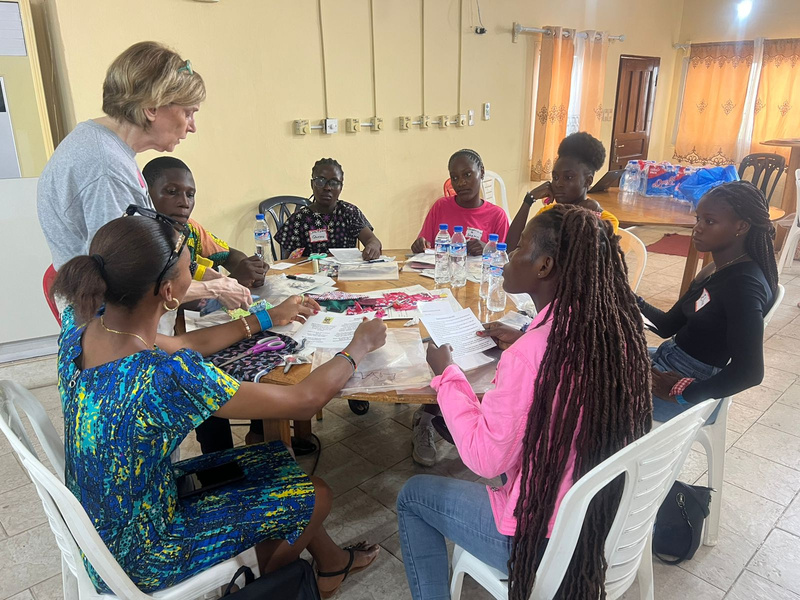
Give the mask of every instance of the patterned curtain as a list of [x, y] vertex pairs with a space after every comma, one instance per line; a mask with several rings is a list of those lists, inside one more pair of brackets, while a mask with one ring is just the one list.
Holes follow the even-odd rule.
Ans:
[[580, 107], [580, 121], [579, 130], [587, 132], [599, 139], [602, 122], [604, 84], [606, 72], [606, 62], [608, 47], [608, 32], [600, 32], [589, 30], [583, 47], [582, 77]]
[[765, 40], [764, 45], [763, 61], [754, 112], [754, 122], [751, 152], [769, 152], [783, 155], [788, 163], [790, 148], [784, 148], [760, 145], [760, 142], [782, 138], [795, 138], [800, 136], [800, 39], [783, 39], [779, 40]]
[[[558, 145], [565, 136], [570, 94], [570, 83], [574, 53], [574, 40], [575, 30], [558, 27], [547, 27], [553, 35], [543, 35], [537, 92], [531, 165], [531, 180], [538, 181], [549, 178], [556, 157]], [[563, 35], [564, 31], [570, 34], [566, 39]]]
[[737, 140], [742, 120], [750, 70], [753, 59], [753, 41], [746, 42], [704, 44], [692, 45], [677, 138], [673, 158], [681, 163], [694, 165], [707, 164], [722, 166], [735, 163]]

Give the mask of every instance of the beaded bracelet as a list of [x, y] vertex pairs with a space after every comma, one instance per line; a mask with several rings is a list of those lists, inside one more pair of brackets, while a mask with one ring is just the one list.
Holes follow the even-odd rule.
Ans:
[[268, 330], [273, 324], [273, 322], [267, 310], [260, 310], [253, 313], [257, 318], [261, 327], [261, 330], [264, 331]]
[[348, 360], [353, 368], [354, 373], [355, 372], [357, 368], [357, 366], [356, 362], [352, 356], [348, 353], [344, 351], [340, 351], [335, 354], [334, 357], [339, 356], [341, 356]]
[[244, 326], [246, 333], [246, 338], [244, 339], [250, 339], [252, 336], [252, 332], [250, 327], [245, 318], [241, 318], [243, 319], [239, 319], [242, 323]]

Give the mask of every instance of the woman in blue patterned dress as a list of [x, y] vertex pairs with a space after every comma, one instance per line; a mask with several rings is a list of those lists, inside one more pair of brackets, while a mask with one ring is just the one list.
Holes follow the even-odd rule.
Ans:
[[[191, 281], [184, 225], [152, 211], [130, 206], [129, 212], [145, 216], [117, 219], [100, 228], [90, 245], [91, 256], [77, 256], [64, 265], [52, 290], [70, 303], [64, 314], [58, 359], [59, 385], [65, 421], [66, 484], [83, 505], [104, 542], [131, 579], [146, 593], [171, 586], [255, 545], [262, 573], [290, 563], [307, 547], [317, 562], [320, 591], [326, 596], [336, 590], [346, 574], [367, 566], [377, 557], [378, 545], [340, 549], [321, 526], [331, 507], [331, 491], [322, 480], [305, 475], [280, 441], [232, 449], [171, 465], [170, 456], [187, 434], [211, 415], [237, 419], [311, 419], [351, 377], [356, 363], [385, 342], [385, 325], [378, 320], [364, 322], [345, 351], [292, 387], [238, 382], [202, 358], [274, 324], [283, 324], [311, 313], [316, 306], [296, 296], [269, 311], [226, 324], [173, 337], [156, 334], [159, 317], [179, 304]], [[244, 479], [198, 496], [179, 499], [175, 482], [181, 474], [195, 471], [235, 460], [245, 474]], [[86, 560], [86, 569], [99, 592], [109, 589]]]

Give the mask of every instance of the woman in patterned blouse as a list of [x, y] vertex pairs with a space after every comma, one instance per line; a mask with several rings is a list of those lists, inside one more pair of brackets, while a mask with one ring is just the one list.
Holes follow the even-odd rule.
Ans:
[[[171, 337], [156, 334], [159, 317], [178, 306], [191, 281], [189, 253], [185, 252], [186, 226], [158, 213], [132, 206], [128, 210], [144, 216], [115, 219], [99, 229], [87, 255], [76, 256], [60, 269], [52, 291], [67, 301], [58, 353], [59, 386], [65, 423], [65, 483], [82, 504], [105, 544], [131, 579], [146, 593], [174, 585], [255, 545], [262, 573], [272, 571], [296, 559], [305, 547], [315, 557], [322, 594], [335, 591], [347, 573], [370, 565], [380, 548], [362, 543], [342, 550], [331, 540], [322, 525], [331, 507], [331, 490], [322, 480], [305, 475], [280, 441], [236, 448], [172, 464], [169, 457], [190, 431], [211, 415], [240, 419], [309, 419], [326, 404], [353, 374], [354, 365], [385, 342], [385, 325], [378, 320], [362, 323], [347, 349], [294, 387], [239, 382], [202, 358], [275, 324], [280, 325], [312, 313], [318, 306], [295, 295], [275, 308], [226, 324]], [[179, 476], [231, 462], [236, 461], [245, 478], [195, 496], [179, 498], [176, 483]], [[85, 566], [99, 593], [110, 590], [86, 560]]]
[[299, 208], [274, 236], [287, 253], [303, 248], [302, 256], [308, 256], [313, 253], [327, 253], [329, 248], [354, 248], [359, 240], [364, 246], [362, 254], [365, 261], [380, 258], [382, 248], [381, 241], [374, 235], [372, 226], [363, 214], [355, 205], [338, 200], [343, 186], [344, 176], [342, 167], [334, 158], [323, 158], [316, 162], [312, 170], [311, 186], [314, 198], [309, 206]]

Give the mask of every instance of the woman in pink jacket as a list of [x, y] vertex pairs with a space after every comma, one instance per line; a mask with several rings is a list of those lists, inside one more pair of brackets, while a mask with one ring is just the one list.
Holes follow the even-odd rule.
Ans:
[[[413, 599], [449, 599], [449, 567], [445, 539], [452, 540], [491, 566], [510, 574], [510, 599], [528, 599], [561, 500], [575, 481], [608, 457], [649, 430], [651, 421], [650, 366], [640, 314], [628, 282], [624, 259], [611, 225], [584, 208], [558, 205], [530, 221], [505, 271], [505, 291], [530, 294], [540, 312], [524, 333], [503, 325], [492, 325], [478, 335], [491, 335], [506, 349], [498, 365], [494, 388], [479, 401], [462, 372], [452, 363], [450, 347], [429, 348], [428, 360], [437, 377], [430, 383], [438, 393], [438, 403], [464, 463], [475, 473], [488, 479], [503, 475], [503, 487], [486, 487], [479, 483], [426, 475], [411, 477], [400, 493], [397, 503], [403, 558]], [[598, 598], [605, 580], [603, 545], [615, 514], [620, 488], [612, 484], [594, 500], [587, 513], [587, 521], [558, 596], [566, 598]]]

